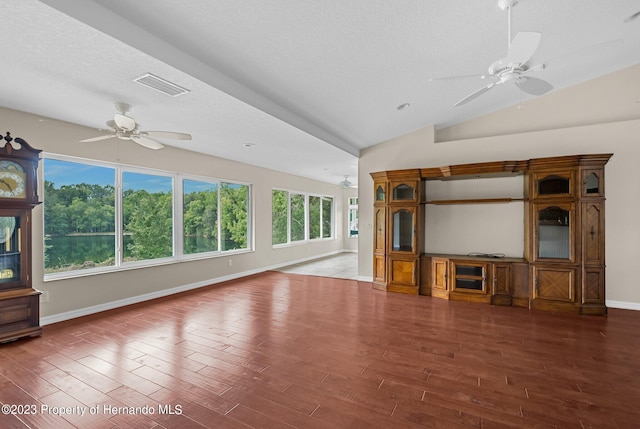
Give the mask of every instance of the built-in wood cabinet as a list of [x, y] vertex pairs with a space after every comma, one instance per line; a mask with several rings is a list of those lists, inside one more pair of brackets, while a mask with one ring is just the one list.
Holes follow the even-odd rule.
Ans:
[[374, 226], [375, 230], [374, 245], [374, 287], [383, 290], [414, 294], [419, 294], [421, 272], [420, 265], [420, 255], [424, 251], [423, 246], [424, 238], [418, 232], [422, 230], [424, 222], [423, 193], [422, 182], [419, 169], [396, 172], [383, 172], [379, 174], [373, 174], [374, 180]]
[[[605, 211], [604, 167], [612, 154], [595, 154], [459, 165], [372, 173], [374, 181], [374, 287], [389, 291], [420, 294], [447, 299], [593, 314], [606, 314], [605, 295]], [[424, 192], [424, 182], [430, 180], [460, 179], [501, 176], [506, 175], [524, 175], [523, 197], [515, 199], [524, 202], [524, 258], [487, 258], [465, 255], [423, 254], [425, 239], [424, 204], [475, 204], [512, 202], [515, 198], [476, 198], [461, 200], [431, 200]]]
[[[423, 283], [420, 289], [420, 294], [453, 300], [472, 302], [481, 302], [499, 305], [512, 305], [512, 287], [523, 282], [522, 277], [518, 277], [522, 271], [512, 268], [527, 263], [523, 258], [498, 258], [478, 256], [434, 254], [424, 253], [422, 257]], [[525, 282], [529, 279], [525, 272]]]

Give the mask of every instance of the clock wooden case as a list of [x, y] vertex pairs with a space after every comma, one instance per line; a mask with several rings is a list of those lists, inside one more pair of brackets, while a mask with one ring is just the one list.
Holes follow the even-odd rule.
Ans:
[[39, 291], [32, 289], [32, 237], [31, 233], [32, 209], [39, 204], [37, 190], [37, 170], [40, 150], [32, 148], [27, 142], [20, 138], [13, 139], [8, 131], [0, 141], [0, 207], [0, 342], [10, 341], [23, 337], [40, 335], [42, 330], [39, 324]]

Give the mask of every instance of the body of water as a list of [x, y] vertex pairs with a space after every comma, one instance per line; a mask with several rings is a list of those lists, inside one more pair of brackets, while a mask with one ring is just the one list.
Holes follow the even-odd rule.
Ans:
[[[108, 263], [110, 260], [112, 265], [115, 260], [115, 235], [74, 235], [72, 236], [55, 236], [47, 237], [45, 241], [45, 271], [73, 265], [78, 266], [87, 265], [87, 267]], [[184, 254], [190, 254], [217, 250], [217, 239], [202, 237], [185, 237]], [[132, 241], [132, 236], [124, 236], [124, 246]]]

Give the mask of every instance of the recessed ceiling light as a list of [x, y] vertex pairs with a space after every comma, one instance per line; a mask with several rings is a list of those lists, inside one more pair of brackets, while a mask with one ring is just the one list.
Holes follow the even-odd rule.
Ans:
[[255, 144], [253, 143], [245, 143], [242, 145], [246, 148], [250, 148], [255, 147]]
[[401, 104], [397, 106], [397, 110], [404, 110], [411, 106], [410, 105], [409, 103], [405, 103]]

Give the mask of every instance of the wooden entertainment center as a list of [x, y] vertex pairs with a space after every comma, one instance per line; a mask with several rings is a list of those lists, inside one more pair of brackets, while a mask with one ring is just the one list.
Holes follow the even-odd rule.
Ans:
[[[612, 154], [580, 155], [456, 165], [431, 168], [396, 170], [371, 173], [374, 183], [374, 213], [373, 282], [374, 288], [392, 292], [427, 295], [445, 299], [589, 314], [605, 315], [605, 205], [604, 168]], [[524, 206], [524, 258], [475, 255], [438, 254], [425, 253], [425, 204], [495, 204], [512, 202], [515, 198], [493, 198], [430, 200], [425, 191], [425, 181], [440, 180], [473, 179], [523, 174], [524, 183], [523, 196], [514, 200], [522, 201]]]

